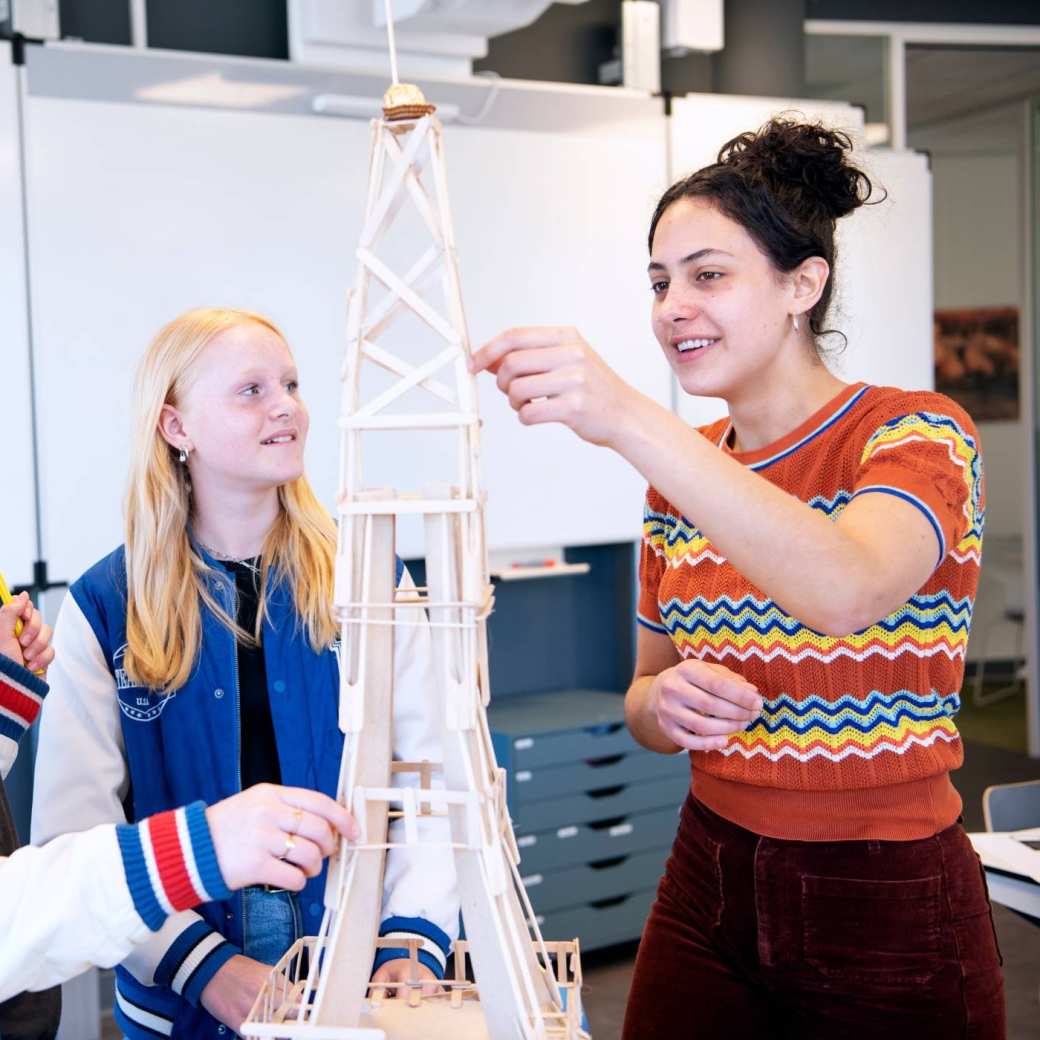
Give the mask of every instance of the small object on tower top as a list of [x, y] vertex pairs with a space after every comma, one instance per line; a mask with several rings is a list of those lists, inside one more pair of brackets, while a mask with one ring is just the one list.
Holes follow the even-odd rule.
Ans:
[[383, 100], [383, 109], [384, 117], [387, 121], [414, 120], [435, 112], [435, 106], [428, 103], [421, 89], [416, 85], [405, 83], [394, 83], [385, 92]]

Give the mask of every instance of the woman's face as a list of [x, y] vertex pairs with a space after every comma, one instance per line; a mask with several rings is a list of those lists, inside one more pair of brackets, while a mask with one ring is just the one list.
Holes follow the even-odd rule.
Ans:
[[203, 350], [188, 376], [189, 383], [178, 408], [182, 427], [192, 446], [188, 464], [193, 482], [221, 490], [263, 490], [295, 480], [303, 474], [303, 453], [310, 418], [299, 394], [297, 370], [286, 343], [271, 329], [249, 321], [218, 334]]
[[655, 230], [649, 276], [653, 295], [651, 327], [683, 390], [692, 395], [738, 398], [768, 376], [791, 329], [790, 287], [742, 226], [727, 217], [706, 199], [686, 198], [673, 203], [663, 214]]

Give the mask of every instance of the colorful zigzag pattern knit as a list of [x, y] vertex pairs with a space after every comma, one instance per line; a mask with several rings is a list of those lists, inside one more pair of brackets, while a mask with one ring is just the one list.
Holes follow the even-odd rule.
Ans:
[[[890, 494], [914, 505], [934, 529], [939, 550], [938, 566], [927, 583], [894, 611], [864, 630], [835, 638], [808, 628], [744, 579], [681, 512], [650, 488], [644, 517], [639, 622], [669, 637], [682, 657], [718, 662], [756, 684], [764, 699], [763, 715], [719, 752], [693, 754], [695, 789], [698, 771], [731, 784], [736, 804], [727, 804], [725, 815], [741, 823], [740, 797], [762, 798], [762, 787], [797, 792], [865, 790], [942, 776], [961, 763], [961, 746], [955, 722], [978, 575], [984, 518], [984, 491], [977, 435], [969, 418], [956, 404], [938, 395], [856, 385], [849, 388], [790, 435], [760, 451], [735, 456], [750, 468], [834, 520], [861, 494]], [[717, 423], [700, 431], [725, 449], [729, 424]]]

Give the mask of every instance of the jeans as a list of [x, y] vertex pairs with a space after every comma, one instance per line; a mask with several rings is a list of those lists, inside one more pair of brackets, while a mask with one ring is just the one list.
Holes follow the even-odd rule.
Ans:
[[243, 952], [245, 956], [273, 966], [302, 934], [301, 918], [296, 895], [288, 891], [278, 891], [270, 892], [259, 886], [243, 889], [243, 919], [244, 935]]
[[1002, 1040], [1006, 1032], [1001, 962], [981, 865], [959, 823], [927, 839], [903, 841], [796, 842], [762, 837], [719, 817], [690, 796], [683, 808], [680, 827], [641, 940], [623, 1032], [624, 1040], [699, 1037], [817, 1040], [912, 1037], [916, 1040]]

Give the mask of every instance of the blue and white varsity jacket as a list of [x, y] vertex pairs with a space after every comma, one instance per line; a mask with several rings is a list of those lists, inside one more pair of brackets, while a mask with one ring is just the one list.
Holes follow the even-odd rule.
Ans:
[[[199, 800], [211, 804], [241, 790], [239, 696], [234, 634], [203, 607], [200, 657], [186, 685], [168, 696], [133, 684], [122, 666], [126, 647], [126, 575], [122, 546], [86, 572], [70, 589], [59, 614], [54, 637], [56, 656], [48, 675], [51, 688], [42, 716], [35, 780], [32, 837], [34, 844], [102, 823], [137, 819]], [[116, 1021], [129, 1040], [158, 1036], [201, 1038], [224, 1036], [229, 1032], [199, 1005], [201, 993], [220, 967], [242, 948], [242, 898], [239, 892], [227, 899], [175, 914], [117, 968]], [[283, 783], [336, 795], [344, 738], [338, 726], [338, 645], [316, 655], [308, 643], [287, 587], [272, 577], [267, 593], [269, 616], [262, 629], [266, 675]], [[440, 845], [390, 850], [385, 873], [381, 934], [419, 936], [425, 941], [419, 957], [440, 977], [458, 924], [458, 898], [446, 820], [435, 817], [420, 820], [422, 827], [445, 831], [428, 835]], [[406, 761], [441, 760], [441, 723], [433, 711], [430, 633], [423, 609], [416, 608], [416, 623], [395, 629], [394, 757]], [[324, 871], [298, 894], [304, 934], [317, 935], [323, 913]], [[211, 594], [234, 618], [237, 606], [234, 577], [208, 557]], [[375, 966], [405, 951], [381, 951]], [[411, 583], [398, 562], [398, 584]], [[419, 782], [403, 773], [397, 783]]]

